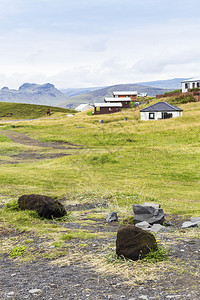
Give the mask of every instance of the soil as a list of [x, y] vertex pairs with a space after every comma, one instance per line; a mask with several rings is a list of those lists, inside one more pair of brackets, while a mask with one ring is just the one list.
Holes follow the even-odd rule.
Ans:
[[[103, 237], [84, 240], [86, 246], [83, 252], [77, 256], [75, 255], [72, 261], [66, 262], [69, 258], [66, 256], [63, 264], [54, 264], [53, 261], [42, 258], [28, 262], [21, 262], [17, 259], [12, 259], [6, 254], [1, 256], [1, 270], [0, 277], [1, 281], [0, 290], [0, 299], [71, 299], [83, 300], [88, 299], [125, 299], [129, 300], [150, 299], [170, 299], [199, 300], [200, 289], [199, 285], [200, 281], [200, 238], [180, 238], [180, 234], [176, 234], [179, 230], [183, 220], [173, 215], [171, 219], [176, 220], [176, 230], [171, 233], [161, 233], [156, 236], [161, 243], [167, 245], [170, 249], [168, 260], [174, 264], [179, 264], [179, 268], [171, 268], [161, 269], [158, 278], [151, 279], [145, 278], [139, 281], [135, 280], [135, 285], [130, 285], [129, 279], [112, 271], [111, 274], [102, 272], [99, 268], [83, 258], [84, 254], [107, 256], [107, 250], [103, 250], [104, 245], [115, 245], [115, 236]], [[74, 221], [61, 223], [58, 225], [72, 229], [84, 229], [90, 232], [107, 233], [117, 232], [117, 229], [121, 226], [119, 222], [108, 223], [102, 218], [91, 224], [87, 223]], [[99, 208], [100, 203], [84, 203], [86, 204], [70, 205], [65, 207], [69, 210], [81, 212], [82, 221], [92, 220], [87, 217], [92, 213], [94, 214]], [[2, 230], [1, 235], [1, 239], [11, 236], [21, 238], [24, 233], [18, 233], [15, 229], [8, 231]], [[80, 239], [74, 239], [66, 242], [70, 248], [71, 254], [76, 253], [76, 250], [80, 243]], [[39, 247], [37, 251], [43, 252], [40, 248], [40, 238], [33, 237], [35, 246]], [[48, 221], [51, 223], [57, 222], [55, 221]], [[102, 207], [107, 206], [103, 203]]]
[[82, 146], [70, 143], [55, 142], [49, 143], [51, 142], [41, 142], [37, 140], [31, 138], [26, 135], [26, 134], [8, 130], [5, 130], [0, 132], [3, 135], [9, 138], [13, 141], [17, 143], [18, 143], [31, 146], [44, 147], [48, 147], [56, 149], [74, 149], [74, 147], [78, 148]]
[[[53, 159], [70, 155], [73, 155], [67, 150], [79, 150], [84, 148], [80, 145], [70, 143], [58, 142], [41, 142], [37, 140], [31, 138], [26, 135], [26, 134], [13, 131], [9, 130], [2, 130], [4, 131], [0, 131], [0, 135], [1, 134], [9, 138], [16, 143], [36, 147], [46, 148], [50, 148], [58, 150], [62, 150], [62, 152], [57, 152], [49, 153], [36, 150], [33, 151], [30, 147], [30, 151], [26, 151], [11, 155], [9, 156], [14, 160], [10, 161], [4, 160], [0, 160], [0, 164], [11, 164], [24, 163], [28, 160], [38, 160]], [[66, 150], [69, 152], [64, 152]]]
[[[167, 216], [167, 219], [175, 225], [172, 229], [173, 232], [156, 234], [161, 244], [167, 245], [170, 250], [168, 260], [173, 267], [162, 268], [162, 263], [159, 272], [159, 276], [153, 279], [144, 278], [139, 280], [135, 279], [134, 285], [130, 284], [130, 278], [116, 272], [113, 264], [108, 265], [112, 272], [102, 272], [101, 267], [93, 264], [92, 261], [84, 259], [84, 255], [106, 257], [111, 248], [105, 246], [115, 245], [115, 234], [120, 225], [119, 221], [107, 224], [104, 218], [95, 219], [89, 218], [89, 214], [94, 214], [100, 208], [106, 208], [107, 203], [85, 203], [66, 206], [67, 211], [79, 212], [81, 220], [73, 220], [69, 222], [58, 223], [65, 228], [75, 229], [79, 228], [91, 232], [106, 235], [82, 241], [86, 245], [83, 251], [78, 253], [76, 248], [80, 246], [80, 239], [75, 239], [65, 242], [70, 250], [66, 256], [63, 264], [55, 264], [53, 260], [45, 259], [41, 254], [45, 251], [39, 247], [42, 242], [42, 238], [33, 236], [33, 245], [41, 255], [41, 257], [29, 262], [23, 262], [18, 259], [10, 258], [7, 252], [3, 253], [0, 257], [0, 299], [13, 299], [17, 300], [26, 299], [43, 299], [48, 300], [67, 299], [72, 300], [99, 299], [111, 299], [115, 300], [123, 299], [127, 300], [152, 299], [159, 299], [163, 300], [167, 299], [196, 300], [200, 300], [200, 239], [198, 233], [196, 238], [188, 237], [184, 237], [185, 230], [180, 229], [181, 225], [184, 220], [180, 217], [174, 216]], [[44, 143], [31, 139], [25, 135], [5, 130], [0, 132], [16, 142], [32, 146], [47, 147], [51, 147], [55, 149], [69, 149], [68, 147], [81, 149], [79, 145], [66, 144], [60, 143]], [[4, 229], [0, 229], [0, 239], [1, 241], [11, 238], [16, 238], [21, 239], [25, 233], [12, 229]], [[14, 157], [21, 159], [25, 157], [30, 158], [30, 152], [25, 152]], [[37, 153], [33, 158], [38, 159], [44, 158]], [[73, 255], [73, 260], [68, 260], [68, 256]], [[195, 230], [199, 233], [199, 227]], [[183, 230], [183, 238], [180, 233]], [[54, 158], [54, 155], [48, 158]]]

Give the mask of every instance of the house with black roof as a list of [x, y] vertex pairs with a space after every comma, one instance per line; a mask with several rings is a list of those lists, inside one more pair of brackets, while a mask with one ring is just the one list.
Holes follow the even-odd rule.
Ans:
[[150, 120], [155, 120], [164, 119], [173, 118], [177, 117], [182, 116], [182, 112], [183, 110], [177, 107], [166, 102], [158, 102], [148, 107], [141, 110], [140, 109], [141, 116], [141, 120], [147, 121]]

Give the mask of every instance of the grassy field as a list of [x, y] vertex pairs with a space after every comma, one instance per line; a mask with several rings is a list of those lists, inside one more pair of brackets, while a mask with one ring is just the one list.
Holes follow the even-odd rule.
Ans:
[[[0, 169], [1, 197], [4, 202], [11, 198], [17, 198], [25, 193], [41, 193], [56, 197], [69, 197], [78, 201], [86, 199], [92, 201], [96, 199], [106, 199], [120, 209], [130, 210], [133, 203], [142, 203], [147, 200], [160, 203], [166, 213], [177, 214], [188, 216], [200, 216], [199, 190], [200, 176], [200, 103], [189, 103], [180, 106], [184, 110], [182, 118], [144, 122], [140, 120], [139, 108], [127, 110], [112, 115], [90, 116], [86, 113], [79, 113], [70, 118], [62, 115], [55, 119], [48, 119], [32, 121], [23, 121], [12, 124], [0, 123], [0, 130], [10, 130], [25, 133], [30, 137], [43, 142], [67, 142], [83, 146], [82, 149], [68, 150], [70, 155], [54, 159], [32, 160], [15, 164], [13, 154], [31, 151], [46, 153], [59, 150], [47, 148], [33, 147], [15, 143], [0, 134], [0, 142], [1, 151], [0, 156]], [[99, 123], [99, 119], [103, 119], [104, 123]], [[128, 120], [124, 122], [125, 116]]]
[[45, 117], [47, 108], [49, 108], [53, 116], [54, 115], [59, 113], [61, 114], [75, 112], [75, 111], [67, 109], [42, 105], [32, 105], [28, 104], [18, 103], [0, 102], [0, 122], [3, 120], [7, 120], [11, 119], [12, 120], [27, 119], [31, 119]]

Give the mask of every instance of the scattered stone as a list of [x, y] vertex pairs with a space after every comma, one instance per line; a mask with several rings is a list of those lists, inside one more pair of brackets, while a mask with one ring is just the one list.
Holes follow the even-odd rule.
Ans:
[[127, 225], [119, 229], [117, 233], [116, 248], [116, 254], [119, 256], [123, 256], [130, 259], [134, 260], [138, 260], [144, 257], [148, 253], [152, 250], [156, 250], [157, 248], [157, 244], [154, 235], [135, 226], [131, 225]]
[[169, 221], [165, 221], [164, 224], [166, 226], [174, 226], [174, 224], [173, 223]]
[[154, 208], [153, 206], [139, 205], [134, 204], [133, 207], [134, 215], [134, 219], [136, 224], [140, 222], [146, 221], [151, 225], [156, 224], [160, 224], [162, 225], [165, 219], [164, 216], [163, 210], [160, 208]]
[[148, 296], [144, 295], [142, 295], [138, 297], [140, 298], [138, 299], [148, 300]]
[[69, 117], [73, 117], [75, 115], [72, 114], [68, 114], [65, 116]]
[[196, 227], [199, 225], [197, 223], [189, 221], [187, 221], [182, 224], [182, 228], [188, 228], [192, 227]]
[[99, 123], [103, 123], [103, 120], [99, 120]]
[[124, 121], [127, 121], [127, 117], [124, 117]]
[[182, 228], [187, 228], [200, 226], [200, 217], [196, 217], [194, 218], [193, 218], [189, 221], [187, 221], [182, 224]]
[[7, 296], [10, 296], [8, 297], [13, 296], [14, 296], [15, 293], [12, 291], [8, 293]]
[[166, 228], [166, 227], [159, 224], [153, 224], [153, 225], [150, 229], [151, 232], [156, 232], [154, 233], [161, 232], [165, 232], [170, 230]]
[[196, 222], [200, 224], [200, 217], [195, 217], [197, 218], [193, 218], [192, 217], [191, 222], [196, 223]]
[[146, 230], [152, 226], [146, 221], [142, 221], [144, 222], [140, 222], [135, 225], [135, 226], [140, 228], [144, 230]]
[[145, 201], [144, 206], [150, 206], [156, 208], [154, 209], [159, 209], [160, 208], [160, 204], [152, 203], [153, 202], [150, 203], [146, 202]]
[[33, 194], [29, 195], [25, 195], [21, 196], [18, 200], [19, 208], [22, 210], [27, 210], [25, 209], [31, 210], [35, 210], [38, 214], [41, 218], [42, 217], [49, 219], [61, 217], [67, 214], [67, 213], [63, 205], [58, 201], [50, 197], [42, 195], [38, 195]]
[[33, 289], [29, 290], [30, 295], [31, 294], [35, 294], [42, 293], [42, 290], [40, 289]]
[[118, 217], [116, 212], [113, 212], [109, 213], [106, 217], [106, 222], [108, 222], [109, 223], [114, 221], [118, 221]]

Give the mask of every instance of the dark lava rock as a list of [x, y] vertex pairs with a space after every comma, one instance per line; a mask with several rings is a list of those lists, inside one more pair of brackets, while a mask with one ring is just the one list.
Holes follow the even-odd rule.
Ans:
[[18, 202], [20, 209], [25, 210], [35, 210], [38, 214], [41, 218], [42, 217], [49, 219], [56, 218], [64, 216], [67, 213], [63, 205], [58, 201], [50, 197], [42, 195], [38, 195], [33, 194], [29, 195], [25, 195], [21, 196], [18, 200]]
[[134, 260], [138, 260], [142, 258], [151, 251], [153, 250], [157, 250], [157, 244], [154, 235], [135, 226], [131, 225], [127, 225], [127, 226], [120, 228], [117, 233], [116, 248], [116, 254], [119, 256], [123, 256], [130, 259]]
[[146, 221], [151, 225], [156, 224], [160, 224], [162, 225], [165, 219], [163, 211], [161, 208], [156, 208], [152, 206], [140, 205], [135, 205], [134, 203], [133, 207], [134, 215], [134, 219], [135, 223]]

